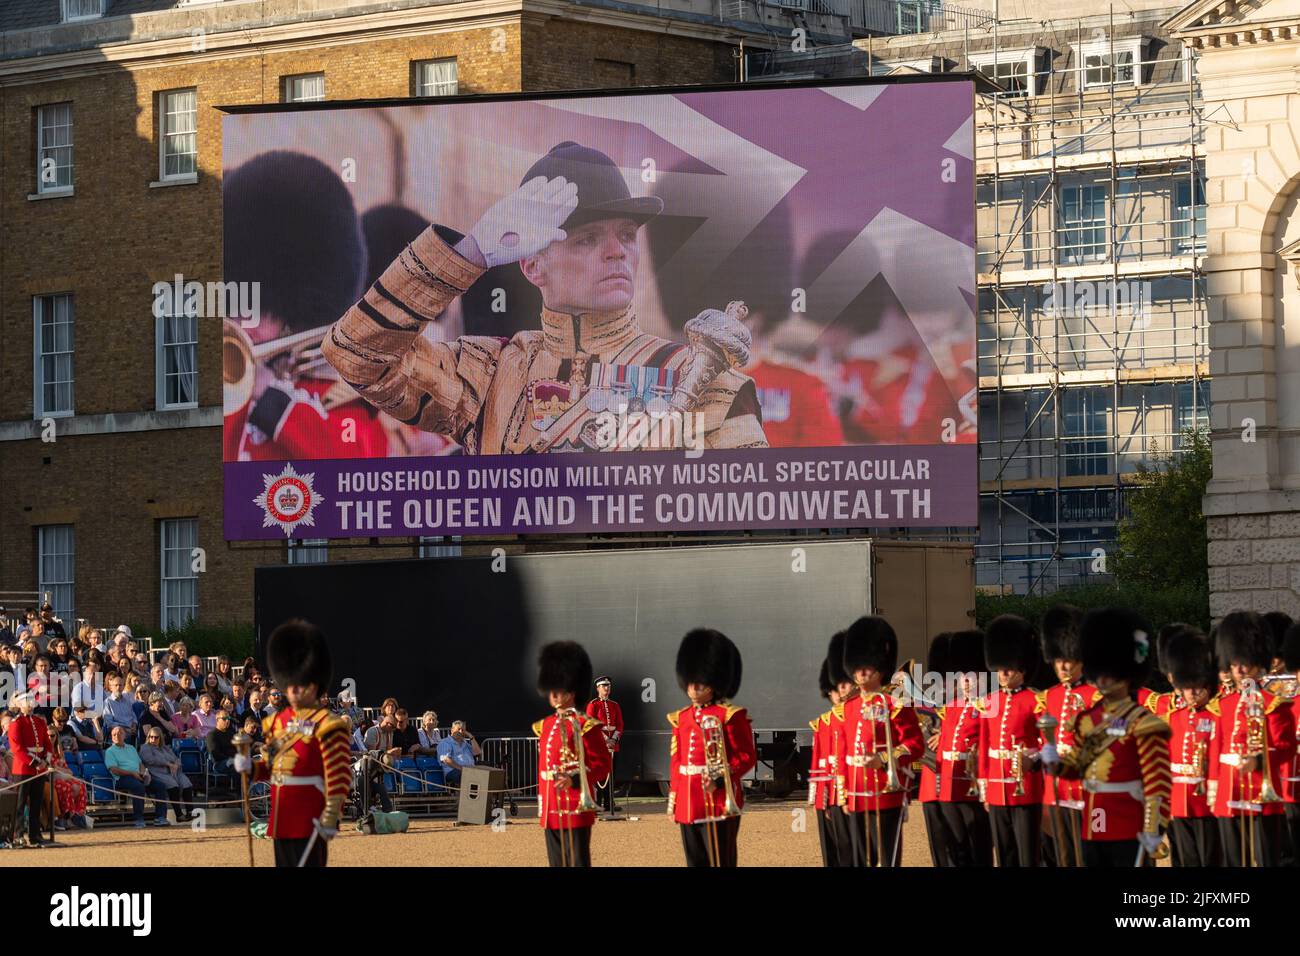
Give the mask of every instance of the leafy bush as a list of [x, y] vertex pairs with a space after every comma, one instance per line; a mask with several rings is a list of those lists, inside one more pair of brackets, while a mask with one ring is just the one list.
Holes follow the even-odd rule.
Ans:
[[143, 625], [131, 625], [135, 635], [151, 635], [154, 649], [164, 648], [176, 641], [184, 641], [189, 653], [204, 656], [227, 655], [236, 666], [253, 653], [254, 629], [252, 623], [199, 624], [192, 621], [185, 626], [158, 635]]
[[1208, 587], [1204, 580], [1160, 587], [1139, 583], [1115, 584], [1094, 584], [1062, 589], [1051, 594], [1015, 595], [976, 594], [976, 622], [981, 629], [996, 616], [1007, 613], [1019, 615], [1038, 623], [1048, 608], [1057, 603], [1072, 604], [1086, 610], [1110, 606], [1125, 606], [1141, 612], [1156, 630], [1168, 623], [1185, 622], [1208, 631], [1209, 621]]

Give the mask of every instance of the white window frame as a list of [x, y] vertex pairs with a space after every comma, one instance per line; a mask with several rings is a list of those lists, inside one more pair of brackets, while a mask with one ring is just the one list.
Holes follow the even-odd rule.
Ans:
[[[70, 524], [37, 526], [37, 547], [38, 591], [44, 596], [48, 591], [50, 603], [54, 605], [56, 616], [65, 621], [75, 621], [75, 526]], [[60, 570], [60, 558], [66, 559], [66, 565]]]
[[[1109, 247], [1109, 203], [1113, 200], [1105, 183], [1083, 183], [1063, 184], [1059, 187], [1063, 194], [1059, 198], [1060, 220], [1055, 226], [1057, 233], [1057, 248], [1061, 256], [1061, 263], [1071, 265], [1106, 261]], [[1075, 191], [1085, 189], [1095, 189], [1103, 191], [1103, 215], [1101, 220], [1087, 219], [1068, 221], [1064, 218], [1066, 190]], [[1094, 242], [1067, 244], [1071, 232], [1078, 233], [1091, 232], [1100, 229], [1104, 238], [1099, 244]], [[1099, 246], [1100, 252], [1086, 251]]]
[[[70, 293], [52, 293], [34, 296], [32, 300], [34, 337], [33, 344], [33, 417], [38, 420], [48, 418], [69, 417], [75, 415], [75, 297]], [[49, 301], [54, 307], [59, 299], [67, 299], [70, 330], [70, 348], [66, 350], [55, 350], [48, 354], [55, 356], [68, 354], [70, 366], [70, 377], [68, 381], [70, 393], [69, 407], [65, 409], [46, 409], [44, 402], [44, 388], [45, 384], [44, 365], [43, 337], [42, 333], [43, 303]]]
[[293, 539], [289, 538], [286, 542], [287, 551], [286, 556], [286, 563], [290, 565], [307, 565], [328, 563], [328, 538]]
[[[326, 99], [326, 90], [325, 73], [321, 71], [282, 76], [281, 97], [283, 103], [298, 103], [321, 102]], [[294, 95], [295, 84], [303, 84], [307, 81], [315, 81], [319, 80], [319, 95]]]
[[[198, 168], [198, 100], [196, 87], [186, 87], [157, 92], [156, 98], [156, 110], [157, 118], [156, 129], [158, 137], [158, 160], [159, 182], [169, 183], [176, 182], [191, 182], [197, 180]], [[171, 97], [189, 93], [194, 96], [194, 130], [189, 133], [167, 133], [168, 102]], [[167, 152], [166, 148], [169, 137], [194, 135], [194, 153], [178, 153], [174, 155], [193, 155], [194, 169], [189, 172], [169, 174], [166, 169]]]
[[85, 13], [74, 15], [69, 15], [68, 10], [69, 0], [61, 0], [60, 7], [62, 22], [75, 22], [101, 18], [104, 12], [105, 0], [93, 0], [97, 9], [92, 13]]
[[[413, 62], [413, 78], [414, 96], [421, 97], [452, 96], [459, 94], [459, 70], [457, 56], [424, 59]], [[426, 90], [423, 74], [425, 68], [434, 66], [440, 64], [450, 64], [454, 76], [449, 85], [446, 80], [433, 83], [430, 89]]]
[[1041, 91], [1040, 83], [1045, 47], [1031, 47], [1022, 49], [986, 51], [969, 54], [967, 58], [969, 65], [980, 71], [1000, 86], [995, 70], [996, 66], [1024, 66], [1026, 86], [1024, 92], [1004, 90], [1007, 95], [1037, 96]]
[[[1134, 36], [1114, 40], [1102, 39], [1088, 41], [1076, 46], [1079, 72], [1078, 83], [1083, 90], [1106, 89], [1113, 84], [1117, 87], [1131, 86], [1136, 87], [1143, 85], [1143, 71], [1146, 64], [1145, 54], [1150, 40], [1145, 36]], [[1131, 80], [1103, 80], [1096, 82], [1088, 82], [1089, 69], [1108, 71], [1112, 79], [1117, 71], [1114, 64], [1099, 63], [1096, 67], [1089, 67], [1088, 60], [1092, 57], [1104, 58], [1113, 54], [1119, 59], [1125, 54], [1130, 54], [1132, 75]]]
[[[198, 595], [197, 591], [198, 575], [191, 570], [186, 574], [169, 577], [167, 573], [168, 551], [183, 552], [182, 566], [187, 569], [192, 569], [192, 549], [199, 546], [199, 521], [197, 517], [183, 518], [161, 519], [159, 523], [160, 571], [160, 628], [165, 631], [173, 629], [173, 624], [169, 617], [169, 608], [192, 607], [193, 613], [190, 619], [196, 619], [198, 611]], [[185, 523], [193, 525], [193, 543], [186, 547], [168, 549], [168, 527]], [[172, 582], [193, 581], [193, 604], [169, 604], [168, 587]], [[175, 626], [183, 627], [186, 622], [182, 621]]]
[[[189, 343], [166, 343], [168, 319], [184, 317], [163, 315], [155, 319], [155, 355], [156, 385], [155, 405], [158, 410], [198, 408], [198, 372], [197, 365], [198, 351], [197, 347], [198, 329], [197, 316], [188, 316], [193, 324], [193, 340]], [[167, 364], [167, 350], [181, 347], [185, 344], [189, 344], [193, 350], [193, 390], [194, 400], [187, 402], [168, 402], [167, 397], [167, 381], [169, 377], [180, 377], [183, 373], [169, 374]]]
[[[75, 166], [73, 106], [71, 102], [40, 105], [36, 109], [36, 159], [37, 195], [68, 195], [73, 193], [75, 182]], [[69, 152], [69, 161], [66, 168], [70, 171], [68, 185], [46, 184], [44, 174], [44, 162], [47, 151], [53, 156], [54, 151], [66, 148]], [[68, 112], [68, 121], [66, 125], [69, 132], [69, 142], [65, 144], [49, 145], [45, 144], [46, 126], [45, 119], [47, 112], [65, 108]], [[62, 168], [56, 162], [56, 170]]]
[[[1207, 252], [1206, 205], [1204, 201], [1204, 182], [1198, 177], [1194, 183], [1185, 176], [1179, 176], [1174, 183], [1171, 197], [1171, 210], [1173, 249], [1175, 255], [1203, 255]], [[1185, 186], [1189, 192], [1189, 202], [1186, 206], [1179, 203], [1179, 193]], [[1199, 189], [1202, 193], [1202, 203], [1195, 203], [1195, 194]]]

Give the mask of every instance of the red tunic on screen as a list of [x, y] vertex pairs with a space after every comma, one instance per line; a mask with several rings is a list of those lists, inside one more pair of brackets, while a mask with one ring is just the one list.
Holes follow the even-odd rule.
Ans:
[[1171, 818], [1199, 818], [1213, 815], [1206, 792], [1196, 793], [1198, 788], [1205, 790], [1212, 767], [1209, 761], [1213, 738], [1217, 730], [1217, 716], [1209, 707], [1209, 701], [1205, 707], [1193, 710], [1185, 706], [1174, 711], [1168, 719], [1171, 734], [1169, 748], [1171, 780]]
[[[1013, 690], [1000, 689], [986, 697], [981, 707], [979, 757], [979, 776], [984, 785], [988, 806], [1022, 806], [1042, 803], [1044, 791], [1043, 775], [1031, 759], [1040, 749], [1042, 741], [1037, 722], [1042, 713], [1038, 699], [1032, 691], [1023, 685]], [[1020, 751], [1020, 776], [1016, 777], [1014, 753]], [[1018, 780], [1022, 782], [1024, 794], [1016, 794]]]
[[720, 720], [734, 799], [740, 808], [744, 805], [742, 779], [757, 763], [752, 726], [744, 708], [730, 703], [717, 703], [702, 707], [688, 706], [667, 716], [673, 729], [670, 744], [670, 784], [669, 811], [679, 824], [693, 824], [724, 819], [726, 792], [721, 778], [711, 794], [706, 795], [703, 784], [703, 773], [705, 766], [705, 731], [701, 722], [708, 718]]
[[600, 722], [605, 736], [608, 749], [612, 753], [616, 753], [619, 749], [621, 736], [624, 730], [624, 722], [620, 705], [611, 699], [602, 700], [596, 697], [588, 703], [586, 710], [588, 716]]
[[909, 344], [880, 358], [851, 358], [842, 363], [842, 374], [858, 401], [849, 418], [850, 433], [845, 437], [851, 442], [893, 444], [935, 443], [942, 441], [945, 418], [960, 424], [964, 419], [946, 381], [927, 354]]
[[813, 733], [813, 739], [809, 778], [809, 801], [816, 809], [823, 810], [836, 805], [835, 792], [835, 777], [830, 759], [833, 737], [831, 725], [831, 712], [827, 711], [809, 723]]
[[[349, 763], [350, 737], [346, 721], [325, 708], [286, 708], [263, 720], [263, 732], [270, 761], [254, 761], [253, 777], [257, 780], [269, 780], [271, 787], [271, 809], [267, 835], [272, 838], [301, 839], [312, 836], [314, 821], [322, 818], [329, 803], [332, 814], [337, 812], [351, 787], [351, 768]], [[323, 819], [324, 824], [337, 826], [337, 820]]]
[[873, 755], [878, 755], [884, 763], [891, 749], [900, 778], [910, 777], [910, 767], [922, 754], [925, 746], [918, 718], [914, 707], [893, 701], [889, 692], [877, 691], [864, 696], [860, 694], [842, 705], [844, 732], [838, 743], [843, 749], [839, 755], [840, 786], [849, 812], [877, 811], [902, 807], [908, 780], [900, 779], [902, 790], [887, 791], [888, 763], [878, 769], [866, 767], [866, 761]]
[[586, 771], [588, 794], [594, 799], [594, 789], [608, 778], [612, 763], [600, 721], [571, 709], [565, 718], [569, 726], [561, 726], [561, 718], [554, 713], [533, 724], [532, 729], [539, 742], [539, 824], [546, 829], [579, 829], [594, 826], [596, 811], [577, 811], [581, 793], [577, 785], [561, 790], [556, 787], [556, 779], [570, 770], [574, 777], [579, 777], [577, 769], [566, 768], [561, 759], [561, 753], [566, 744], [576, 758], [578, 748], [574, 734], [580, 732]]
[[743, 370], [755, 382], [762, 415], [763, 430], [771, 447], [836, 447], [844, 444], [843, 433], [838, 419], [833, 410], [828, 389], [818, 377], [794, 367], [763, 359]]
[[388, 435], [376, 411], [359, 398], [326, 408], [325, 395], [340, 383], [303, 377], [290, 389], [268, 389], [261, 399], [260, 414], [252, 402], [224, 419], [224, 453], [226, 461], [304, 459], [373, 458], [386, 457], [389, 448]]
[[978, 800], [978, 792], [975, 786], [976, 777], [972, 775], [970, 761], [978, 752], [980, 722], [978, 706], [974, 700], [956, 703], [939, 708], [940, 738], [935, 757], [938, 774], [937, 785], [935, 772], [927, 768], [921, 768], [919, 798], [920, 802], [972, 802]]

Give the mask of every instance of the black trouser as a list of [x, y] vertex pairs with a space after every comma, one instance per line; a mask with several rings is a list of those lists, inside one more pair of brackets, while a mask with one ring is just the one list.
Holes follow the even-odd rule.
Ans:
[[902, 807], [889, 809], [851, 813], [848, 817], [850, 842], [852, 853], [852, 865], [856, 867], [895, 867], [901, 865], [901, 839]]
[[[393, 804], [384, 783], [384, 777], [387, 767], [378, 760], [368, 760], [367, 764], [369, 768], [367, 776], [370, 804], [377, 798], [383, 812], [393, 812]], [[371, 807], [367, 806], [362, 813], [368, 812]]]
[[[297, 868], [311, 837], [294, 839], [278, 838], [274, 839], [275, 859], [276, 867]], [[325, 867], [327, 863], [327, 851], [328, 841], [318, 835], [303, 866], [308, 867]]]
[[611, 751], [611, 759], [610, 774], [604, 787], [597, 787], [596, 801], [602, 809], [611, 814], [615, 811], [614, 802], [614, 789], [615, 783], [614, 768], [617, 754]]
[[1219, 867], [1224, 865], [1221, 839], [1216, 818], [1207, 816], [1191, 818], [1175, 818], [1170, 821], [1169, 832], [1172, 865], [1180, 867]]
[[177, 805], [176, 810], [178, 822], [180, 821], [181, 814], [189, 815], [193, 804], [193, 792], [191, 787], [182, 788], [176, 787], [168, 788], [168, 794], [170, 801]]
[[824, 809], [815, 809], [818, 831], [819, 843], [824, 867], [839, 867], [851, 864], [851, 854], [843, 851], [848, 838], [847, 831], [842, 822], [846, 820], [845, 816], [839, 808], [834, 806]]
[[588, 826], [565, 829], [549, 828], [545, 829], [548, 865], [552, 867], [591, 867], [590, 846], [592, 828]]
[[940, 803], [935, 801], [921, 803], [925, 824], [929, 849], [933, 867], [937, 868], [953, 866], [949, 845], [950, 839], [945, 829]]
[[[1285, 830], [1285, 818], [1283, 814], [1271, 814], [1254, 813], [1230, 818], [1217, 818], [1224, 857], [1224, 865], [1230, 867], [1276, 867], [1280, 865], [1282, 844]], [[1253, 832], [1253, 855], [1251, 836]]]
[[999, 867], [1038, 867], [1040, 862], [1041, 803], [1010, 807], [994, 806], [989, 808], [990, 824]]
[[1044, 831], [1042, 836], [1043, 852], [1043, 865], [1050, 867], [1078, 867], [1082, 865], [1078, 859], [1076, 850], [1081, 845], [1075, 841], [1082, 841], [1082, 811], [1058, 805], [1044, 806], [1044, 810], [1049, 816], [1053, 832]]
[[46, 778], [37, 774], [14, 774], [13, 780], [20, 783], [18, 807], [17, 811], [20, 819], [22, 808], [26, 806], [28, 814], [28, 830], [29, 842], [36, 844], [42, 840], [40, 819], [44, 803], [44, 794]]
[[1286, 836], [1287, 840], [1282, 862], [1283, 866], [1295, 867], [1300, 866], [1300, 805], [1293, 803], [1287, 803], [1284, 807], [1284, 814], [1286, 821]]
[[[947, 860], [939, 865], [954, 867], [988, 867], [993, 865], [992, 833], [988, 814], [980, 803], [975, 801], [943, 801], [925, 805], [937, 807], [942, 831], [942, 838]], [[927, 828], [930, 823], [930, 817], [927, 813]]]
[[[740, 816], [732, 816], [711, 824], [680, 824], [682, 842], [688, 867], [736, 867], [738, 863], [737, 838], [740, 821]], [[711, 839], [710, 830], [715, 834]]]
[[1136, 862], [1139, 843], [1135, 840], [1104, 841], [1100, 840], [1087, 840], [1082, 842], [1083, 863], [1086, 868], [1133, 868]]

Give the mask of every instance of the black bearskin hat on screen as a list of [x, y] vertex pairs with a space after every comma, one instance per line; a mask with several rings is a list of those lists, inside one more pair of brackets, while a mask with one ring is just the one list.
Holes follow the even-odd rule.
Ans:
[[553, 691], [571, 692], [576, 697], [586, 693], [593, 681], [593, 668], [588, 654], [580, 644], [570, 641], [551, 642], [541, 648], [538, 658], [539, 670], [537, 688], [540, 694], [546, 695]]
[[985, 665], [989, 671], [1006, 670], [1019, 671], [1028, 675], [1037, 667], [1040, 650], [1037, 633], [1030, 622], [1017, 615], [1005, 614], [994, 618], [985, 629], [984, 640]]
[[863, 616], [853, 623], [845, 633], [845, 640], [843, 661], [845, 670], [851, 678], [857, 669], [871, 668], [881, 675], [882, 681], [888, 682], [897, 668], [898, 642], [896, 634], [887, 620], [879, 616]]
[[1249, 611], [1234, 611], [1223, 618], [1219, 623], [1216, 634], [1216, 652], [1219, 665], [1223, 670], [1228, 670], [1233, 663], [1266, 670], [1271, 666], [1273, 655], [1273, 634], [1268, 622], [1259, 614]]
[[831, 679], [837, 686], [846, 683], [852, 683], [852, 675], [846, 672], [844, 668], [844, 647], [846, 639], [846, 632], [840, 630], [831, 638], [828, 649], [827, 659]]
[[1204, 634], [1189, 626], [1182, 626], [1167, 633], [1162, 629], [1161, 635], [1163, 639], [1160, 645], [1160, 667], [1170, 675], [1174, 689], [1199, 688], [1214, 691], [1219, 684], [1212, 646]]
[[318, 627], [302, 619], [293, 619], [282, 624], [273, 631], [268, 640], [266, 654], [268, 668], [277, 687], [316, 685], [317, 693], [326, 693], [332, 679], [332, 663], [329, 649], [323, 634]]
[[1083, 614], [1079, 608], [1066, 604], [1059, 604], [1053, 606], [1046, 611], [1041, 621], [1043, 657], [1046, 662], [1052, 663], [1058, 660], [1069, 661], [1079, 661], [1080, 657], [1078, 633]]
[[1083, 619], [1080, 632], [1081, 657], [1085, 677], [1091, 681], [1102, 675], [1117, 680], [1126, 680], [1134, 687], [1139, 686], [1147, 677], [1154, 653], [1151, 625], [1141, 616], [1132, 610], [1121, 608], [1105, 608], [1089, 612]]

